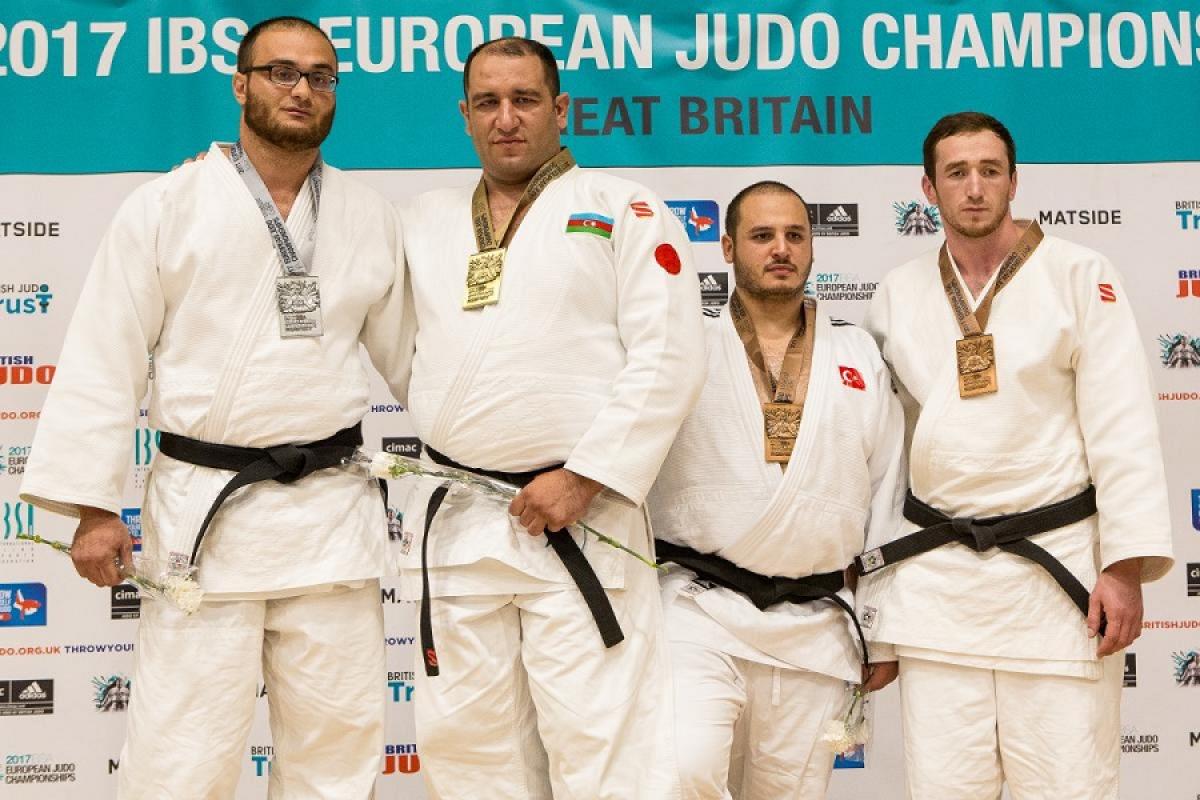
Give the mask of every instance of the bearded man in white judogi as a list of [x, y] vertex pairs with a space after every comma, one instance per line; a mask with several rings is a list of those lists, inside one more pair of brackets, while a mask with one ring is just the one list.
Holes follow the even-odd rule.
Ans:
[[[195, 564], [205, 599], [191, 616], [160, 599], [144, 602], [136, 649], [127, 740], [120, 759], [120, 798], [231, 797], [242, 766], [260, 668], [268, 688], [274, 751], [268, 797], [370, 797], [382, 758], [384, 652], [378, 579], [387, 567], [386, 513], [376, 486], [333, 466], [362, 440], [357, 426], [368, 408], [368, 380], [359, 353], [361, 342], [397, 396], [404, 397], [412, 349], [412, 317], [406, 312], [401, 245], [395, 212], [381, 196], [321, 162], [318, 148], [330, 130], [334, 113], [337, 59], [328, 37], [307, 20], [279, 17], [252, 28], [243, 40], [232, 89], [243, 110], [238, 144], [228, 157], [214, 145], [207, 158], [143, 185], [123, 204], [102, 243], [84, 287], [40, 422], [22, 489], [26, 500], [80, 519], [71, 552], [78, 572], [100, 587], [117, 584], [132, 555], [129, 533], [119, 518], [139, 403], [150, 384], [148, 422], [163, 435], [143, 504], [144, 552], [151, 577]], [[237, 489], [226, 504], [213, 503], [236, 470], [243, 477], [278, 476]], [[228, 690], [214, 703], [213, 685]]]
[[836, 752], [820, 739], [828, 722], [846, 711], [847, 683], [878, 689], [896, 676], [887, 647], [865, 657], [853, 617], [853, 596], [845, 581], [845, 570], [862, 546], [889, 538], [897, 523], [902, 487], [903, 417], [886, 369], [871, 336], [848, 323], [828, 317], [803, 291], [813, 262], [811, 223], [804, 200], [787, 185], [766, 181], [743, 189], [729, 204], [723, 246], [726, 260], [734, 265], [736, 292], [719, 319], [705, 319], [709, 356], [708, 376], [701, 398], [673, 444], [649, 499], [660, 558], [673, 566], [661, 580], [675, 685], [678, 748], [685, 799], [810, 800], [824, 797]]

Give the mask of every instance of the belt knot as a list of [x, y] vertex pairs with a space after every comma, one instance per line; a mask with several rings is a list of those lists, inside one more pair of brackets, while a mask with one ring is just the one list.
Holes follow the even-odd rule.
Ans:
[[996, 547], [997, 543], [996, 533], [988, 526], [981, 526], [976, 524], [974, 518], [953, 518], [949, 522], [960, 540], [972, 546], [976, 551], [981, 553]]
[[265, 449], [268, 456], [283, 472], [273, 479], [281, 483], [291, 483], [309, 474], [315, 470], [315, 461], [313, 452], [308, 448], [297, 447], [294, 443]]

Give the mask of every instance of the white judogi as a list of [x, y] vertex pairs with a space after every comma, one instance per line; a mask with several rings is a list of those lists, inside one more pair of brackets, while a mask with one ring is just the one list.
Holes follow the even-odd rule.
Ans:
[[[326, 165], [317, 221], [307, 181], [286, 222], [294, 242], [312, 253], [312, 273], [320, 277], [324, 336], [281, 340], [274, 294], [280, 263], [254, 200], [232, 165], [214, 144], [207, 159], [144, 184], [122, 205], [94, 261], [66, 338], [56, 377], [45, 404], [21, 496], [53, 511], [74, 515], [76, 503], [120, 512], [138, 406], [147, 388], [148, 353], [154, 355], [148, 419], [150, 427], [210, 442], [256, 447], [320, 440], [359, 421], [367, 411], [368, 383], [358, 348], [362, 342], [399, 397], [405, 392], [411, 348], [411, 316], [406, 314], [400, 239], [394, 212], [378, 195]], [[288, 796], [366, 796], [377, 772], [382, 740], [382, 629], [376, 581], [386, 567], [386, 518], [376, 486], [348, 472], [325, 469], [292, 484], [260, 483], [237, 492], [221, 509], [201, 548], [198, 579], [208, 594], [200, 611], [189, 619], [157, 602], [146, 604], [139, 637], [129, 739], [121, 762], [122, 797], [219, 796], [236, 781], [254, 702], [251, 691], [215, 706], [206, 687], [221, 674], [251, 681], [261, 661], [272, 697], [305, 696], [302, 702], [272, 705], [272, 717], [313, 735], [277, 739], [271, 796], [288, 787]], [[143, 553], [162, 571], [172, 553], [187, 556], [209, 504], [231, 475], [158, 456], [148, 481], [143, 510]], [[362, 654], [357, 684], [331, 672], [347, 650]], [[298, 638], [310, 671], [289, 669]], [[324, 736], [338, 737], [338, 752], [329, 752]], [[305, 594], [303, 613], [284, 613], [299, 600]], [[264, 626], [292, 644], [263, 637]], [[162, 745], [167, 729], [178, 735], [169, 748]]]
[[[843, 570], [864, 545], [868, 528], [876, 538], [889, 536], [897, 524], [903, 489], [903, 416], [877, 347], [866, 332], [818, 312], [810, 378], [799, 435], [787, 467], [765, 461], [762, 408], [742, 342], [726, 309], [718, 320], [705, 320], [709, 352], [708, 378], [699, 403], [681, 429], [648, 500], [657, 538], [718, 555], [756, 573], [794, 578]], [[686, 797], [758, 800], [823, 797], [835, 754], [818, 740], [826, 721], [841, 711], [845, 682], [862, 680], [859, 640], [846, 613], [830, 602], [781, 603], [761, 612], [742, 593], [693, 581], [696, 573], [676, 566], [661, 580], [675, 677], [678, 745]], [[853, 594], [846, 588], [840, 595], [853, 606]]]
[[[1133, 314], [1115, 269], [1102, 255], [1048, 235], [994, 301], [986, 331], [995, 337], [999, 392], [967, 399], [958, 397], [954, 343], [961, 335], [940, 283], [936, 251], [920, 257], [887, 274], [873, 302], [865, 325], [874, 332], [901, 388], [911, 430], [910, 471], [913, 494], [951, 516], [977, 517], [1025, 511], [1070, 497], [1095, 483], [1099, 514], [1034, 538], [1090, 589], [1099, 570], [1121, 559], [1144, 556], [1143, 581], [1155, 580], [1167, 572], [1172, 562], [1165, 484], [1152, 399], [1152, 387]], [[869, 576], [860, 588], [860, 609], [872, 617], [868, 637], [896, 645], [901, 657], [938, 661], [967, 668], [1071, 677], [1088, 681], [1099, 695], [1090, 703], [1080, 703], [1077, 714], [1094, 707], [1098, 739], [1106, 742], [1105, 759], [1117, 759], [1117, 731], [1101, 675], [1112, 670], [1095, 659], [1097, 641], [1087, 637], [1086, 621], [1062, 589], [1038, 565], [996, 549], [981, 555], [954, 543]], [[1044, 795], [1082, 797], [1091, 775], [1116, 771], [1057, 756], [1055, 748], [1045, 748], [1043, 775], [1058, 775], [1063, 791]], [[939, 791], [921, 752], [931, 739], [908, 735], [910, 787], [918, 798], [994, 796]], [[1019, 785], [1018, 773], [1008, 772], [1013, 797], [1042, 797], [1039, 788]], [[921, 728], [919, 705], [904, 699], [909, 730]], [[999, 729], [999, 738], [1026, 736], [1025, 722]], [[998, 770], [994, 747], [986, 764], [964, 764], [963, 769]], [[1058, 703], [1044, 707], [1048, 717], [1077, 712]], [[1109, 797], [1109, 787], [1086, 797]], [[917, 528], [905, 521], [900, 536]], [[901, 694], [906, 693], [902, 659]]]
[[[595, 499], [587, 519], [594, 527], [644, 553], [653, 551], [641, 503], [703, 379], [703, 343], [697, 306], [698, 288], [684, 232], [661, 201], [644, 187], [605, 174], [573, 168], [554, 181], [532, 205], [507, 248], [500, 302], [477, 310], [462, 310], [468, 256], [477, 250], [471, 224], [471, 187], [431, 192], [416, 199], [405, 229], [430, 234], [410, 237], [406, 246], [419, 325], [408, 409], [421, 440], [463, 465], [518, 473], [559, 463], [610, 488]], [[574, 583], [544, 539], [526, 534], [498, 503], [452, 492], [433, 527], [428, 544], [435, 636], [442, 675], [428, 679], [418, 665], [417, 725], [426, 784], [433, 798], [545, 797], [568, 798], [659, 798], [675, 796], [669, 691], [654, 570], [594, 540], [581, 543], [621, 622], [626, 640], [607, 651]], [[415, 543], [401, 558], [405, 596], [420, 597], [420, 545], [427, 495], [436, 481], [414, 491], [403, 520]], [[593, 213], [613, 219], [612, 237], [565, 231], [571, 215]], [[538, 739], [549, 755], [549, 782]]]

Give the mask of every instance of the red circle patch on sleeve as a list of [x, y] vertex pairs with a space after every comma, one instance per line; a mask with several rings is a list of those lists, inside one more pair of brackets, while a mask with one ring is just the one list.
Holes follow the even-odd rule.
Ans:
[[659, 244], [654, 253], [657, 262], [666, 272], [672, 275], [680, 274], [681, 268], [681, 261], [677, 250], [669, 243]]

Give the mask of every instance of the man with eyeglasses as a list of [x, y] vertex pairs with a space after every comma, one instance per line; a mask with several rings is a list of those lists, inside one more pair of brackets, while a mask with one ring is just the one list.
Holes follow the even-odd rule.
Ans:
[[[257, 701], [253, 690], [261, 670], [267, 688], [274, 750], [268, 797], [371, 797], [383, 746], [383, 627], [378, 585], [387, 549], [385, 510], [376, 486], [334, 467], [360, 443], [369, 385], [357, 352], [361, 341], [397, 396], [404, 396], [412, 340], [398, 227], [390, 203], [322, 162], [319, 149], [333, 123], [337, 85], [335, 49], [319, 28], [302, 19], [282, 16], [251, 27], [240, 47], [232, 91], [243, 109], [238, 140], [228, 157], [220, 151], [140, 187], [122, 206], [99, 249], [71, 324], [22, 488], [25, 499], [80, 520], [71, 552], [78, 572], [99, 587], [117, 585], [134, 554], [120, 513], [138, 404], [149, 386], [149, 424], [163, 436], [143, 501], [145, 573], [185, 574], [193, 563], [206, 596], [192, 615], [159, 599], [144, 602], [136, 650], [127, 741], [120, 757], [120, 798], [232, 797]], [[212, 685], [225, 690], [214, 703]]]

